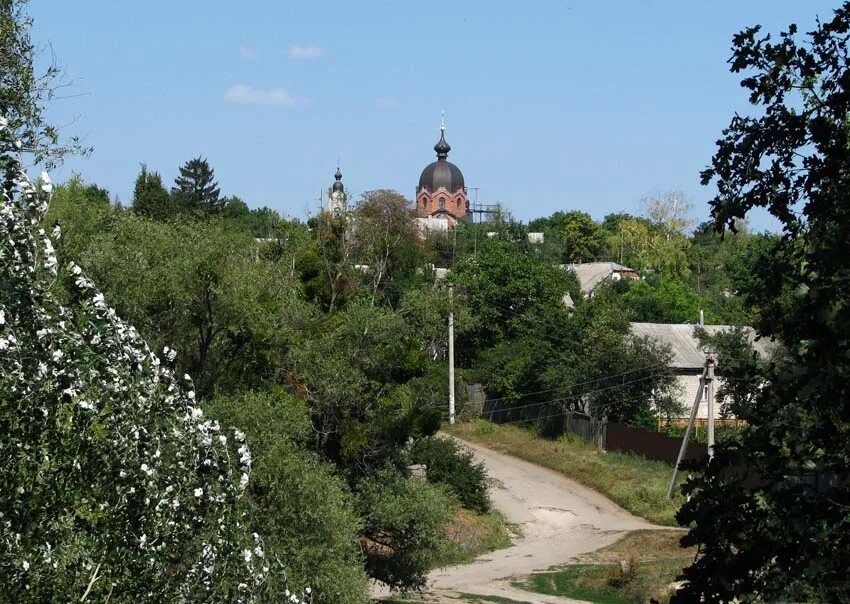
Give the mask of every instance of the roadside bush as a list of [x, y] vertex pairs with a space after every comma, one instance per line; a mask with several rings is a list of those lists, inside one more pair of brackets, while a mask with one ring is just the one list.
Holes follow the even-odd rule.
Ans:
[[394, 469], [387, 467], [359, 481], [357, 488], [360, 512], [364, 522], [364, 536], [362, 543], [370, 576], [384, 582], [393, 589], [404, 592], [424, 587], [428, 572], [438, 560], [444, 548], [444, 528], [453, 516], [457, 506], [456, 502], [440, 487], [404, 476]]
[[486, 471], [482, 463], [476, 463], [471, 452], [464, 448], [455, 441], [431, 436], [417, 440], [410, 448], [410, 459], [412, 463], [427, 465], [427, 477], [429, 482], [444, 485], [456, 497], [463, 507], [481, 513], [489, 511], [491, 504], [489, 497]]
[[297, 591], [311, 587], [313, 603], [322, 604], [362, 604], [368, 601], [367, 592], [368, 582], [358, 544], [360, 522], [349, 487], [330, 465], [323, 462], [314, 454], [298, 447], [311, 434], [308, 412], [303, 402], [283, 393], [257, 392], [230, 397], [219, 397], [207, 405], [207, 412], [226, 426], [233, 426], [245, 432], [254, 454], [252, 481], [248, 489], [253, 530], [263, 533], [270, 570], [266, 583], [259, 588], [265, 602], [285, 602], [287, 589]]

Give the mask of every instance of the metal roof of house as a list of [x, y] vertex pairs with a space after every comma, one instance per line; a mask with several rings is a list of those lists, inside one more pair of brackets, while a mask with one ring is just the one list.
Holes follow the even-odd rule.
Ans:
[[[699, 342], [694, 333], [696, 325], [692, 324], [668, 324], [631, 322], [632, 335], [639, 336], [649, 336], [663, 343], [669, 344], [673, 353], [673, 361], [671, 365], [672, 369], [693, 370], [701, 370], [705, 362], [705, 355], [699, 346]], [[750, 327], [743, 327], [744, 331], [757, 352], [762, 356], [767, 357], [776, 345], [766, 338], [756, 339], [757, 335], [754, 329]], [[735, 327], [727, 325], [704, 325], [703, 330], [712, 335], [720, 332], [731, 331]]]
[[582, 293], [586, 296], [590, 295], [602, 282], [616, 272], [638, 272], [633, 269], [614, 262], [593, 262], [589, 263], [582, 263], [561, 265], [562, 269], [575, 272], [580, 284]]

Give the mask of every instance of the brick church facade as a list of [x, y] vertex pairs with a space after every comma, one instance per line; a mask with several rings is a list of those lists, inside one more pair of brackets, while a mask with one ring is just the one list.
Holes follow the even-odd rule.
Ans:
[[416, 200], [416, 214], [430, 223], [445, 221], [445, 229], [454, 228], [459, 221], [471, 222], [472, 218], [463, 175], [458, 167], [446, 159], [451, 148], [445, 139], [445, 127], [441, 124], [441, 136], [434, 148], [437, 154], [437, 161], [431, 163], [422, 171], [417, 189]]

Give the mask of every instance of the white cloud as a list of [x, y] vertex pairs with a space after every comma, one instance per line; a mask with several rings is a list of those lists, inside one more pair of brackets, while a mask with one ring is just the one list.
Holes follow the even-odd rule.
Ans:
[[397, 103], [395, 99], [387, 97], [382, 97], [376, 99], [374, 103], [375, 107], [379, 109], [392, 109], [396, 107]]
[[292, 59], [316, 59], [324, 55], [324, 49], [318, 46], [313, 46], [291, 45], [288, 50], [288, 56]]
[[296, 102], [288, 92], [278, 89], [263, 90], [240, 84], [232, 86], [226, 90], [224, 97], [226, 101], [239, 104], [259, 105], [295, 106]]
[[239, 53], [241, 58], [247, 60], [254, 60], [258, 58], [258, 53], [253, 49], [249, 47], [243, 45], [239, 47]]

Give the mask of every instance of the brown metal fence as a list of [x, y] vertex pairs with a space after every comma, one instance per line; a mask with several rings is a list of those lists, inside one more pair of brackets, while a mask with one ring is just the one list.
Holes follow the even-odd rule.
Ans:
[[[606, 431], [605, 449], [609, 451], [616, 451], [633, 453], [654, 460], [664, 461], [671, 464], [675, 464], [683, 439], [673, 437], [657, 432], [642, 429], [618, 423], [608, 423]], [[707, 448], [705, 444], [689, 442], [684, 456], [685, 460], [701, 458], [707, 454]]]
[[[579, 412], [569, 412], [555, 415], [547, 414], [548, 410], [541, 406], [537, 407], [530, 411], [521, 407], [516, 408], [499, 399], [488, 400], [480, 385], [476, 384], [467, 386], [470, 401], [475, 412], [479, 415], [497, 423], [527, 422], [530, 426], [536, 424], [541, 431], [554, 435], [569, 432], [594, 445], [600, 449], [631, 453], [671, 464], [675, 464], [682, 441], [681, 437], [674, 437], [658, 432], [634, 427], [619, 423], [610, 423]], [[684, 456], [684, 460], [699, 459], [707, 454], [706, 444], [690, 442]]]

